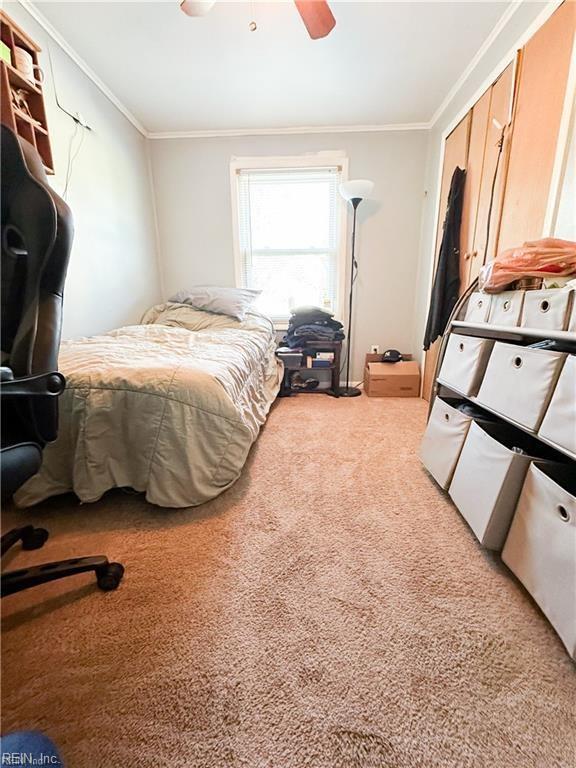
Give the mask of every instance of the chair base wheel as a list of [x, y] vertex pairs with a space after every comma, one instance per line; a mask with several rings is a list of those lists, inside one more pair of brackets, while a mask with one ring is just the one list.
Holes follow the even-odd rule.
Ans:
[[22, 548], [25, 550], [33, 550], [41, 548], [49, 538], [49, 533], [46, 529], [40, 528], [32, 528], [24, 532], [22, 536]]
[[107, 564], [97, 571], [97, 583], [99, 588], [104, 591], [112, 591], [117, 589], [123, 577], [125, 568], [119, 563], [113, 562]]

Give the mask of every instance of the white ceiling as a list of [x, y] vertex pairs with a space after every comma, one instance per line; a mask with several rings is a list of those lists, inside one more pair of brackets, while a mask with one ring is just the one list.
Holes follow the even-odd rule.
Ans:
[[[328, 38], [311, 41], [292, 2], [218, 2], [205, 18], [188, 18], [180, 11], [177, 0], [153, 2], [39, 2], [36, 7], [146, 129], [151, 132], [191, 131], [312, 126], [374, 125], [428, 122], [451, 88], [507, 9], [508, 2], [330, 2], [338, 24]], [[252, 18], [258, 23], [257, 32], [248, 31]]]

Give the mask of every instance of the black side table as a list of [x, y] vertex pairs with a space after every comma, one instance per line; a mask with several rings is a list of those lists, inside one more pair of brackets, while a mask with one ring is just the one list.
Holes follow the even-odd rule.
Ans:
[[305, 365], [286, 367], [284, 375], [284, 379], [281, 392], [281, 396], [289, 396], [297, 391], [291, 388], [291, 379], [294, 374], [302, 371], [309, 372], [314, 370], [319, 371], [331, 370], [331, 385], [329, 389], [297, 389], [298, 392], [314, 394], [327, 394], [334, 397], [340, 397], [340, 377], [342, 341], [315, 341], [313, 342], [308, 342], [302, 350], [294, 350], [295, 353], [302, 351], [319, 352], [334, 352], [334, 359], [330, 365], [317, 368], [309, 368]]

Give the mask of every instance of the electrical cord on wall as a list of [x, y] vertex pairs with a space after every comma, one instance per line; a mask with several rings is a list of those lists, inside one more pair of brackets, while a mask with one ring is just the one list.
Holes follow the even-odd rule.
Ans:
[[67, 110], [59, 101], [52, 57], [50, 45], [48, 45], [47, 50], [51, 76], [54, 95], [56, 105], [63, 113], [69, 117], [78, 125], [80, 125], [88, 130], [93, 130], [87, 124], [83, 123], [81, 119], [76, 115]]
[[[69, 141], [68, 148], [67, 161], [64, 185], [62, 196], [66, 201], [71, 182], [74, 164], [79, 154], [83, 144], [86, 132], [93, 130], [79, 115], [75, 115], [62, 106], [58, 97], [53, 63], [50, 46], [48, 44], [47, 48], [50, 71], [55, 102], [59, 110], [74, 121], [74, 131]], [[80, 128], [79, 141], [75, 148], [74, 146], [77, 137]]]
[[69, 188], [72, 178], [74, 163], [81, 149], [85, 137], [86, 131], [84, 126], [80, 126], [80, 138], [78, 143], [76, 149], [73, 149], [74, 141], [78, 133], [79, 124], [76, 124], [71, 138], [69, 143], [67, 167], [64, 187], [62, 195], [64, 200], [66, 200]]
[[492, 212], [499, 169], [500, 160], [502, 155], [506, 128], [506, 126], [502, 127], [494, 119], [494, 123], [501, 128], [501, 134], [497, 144], [498, 148], [498, 152], [495, 169], [492, 181], [486, 229], [486, 239], [484, 255], [484, 259], [486, 258], [487, 250], [488, 250], [491, 227]]

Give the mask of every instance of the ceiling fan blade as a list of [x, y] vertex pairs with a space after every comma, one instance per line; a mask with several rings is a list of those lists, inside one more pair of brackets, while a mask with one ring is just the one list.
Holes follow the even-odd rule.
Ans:
[[322, 38], [327, 36], [336, 25], [336, 21], [330, 9], [326, 0], [294, 0], [296, 6], [309, 34], [312, 39]]

